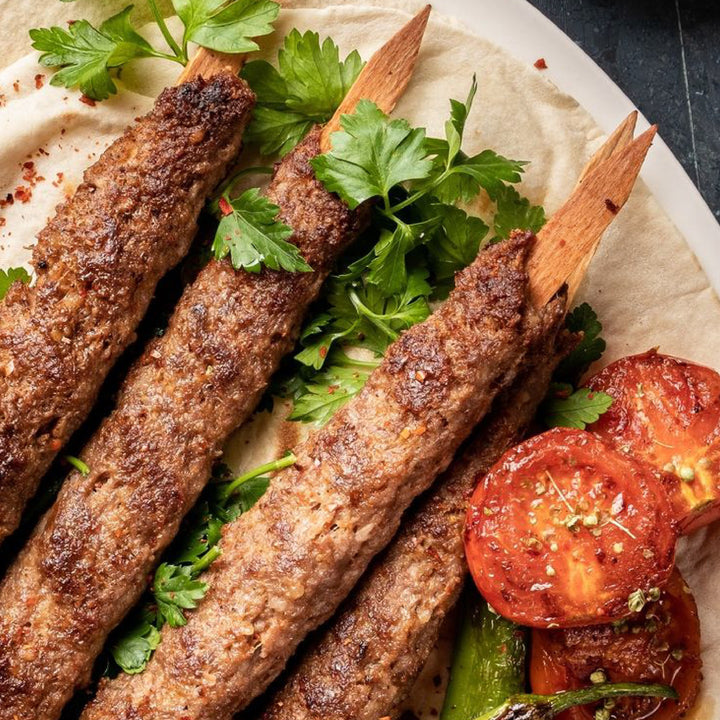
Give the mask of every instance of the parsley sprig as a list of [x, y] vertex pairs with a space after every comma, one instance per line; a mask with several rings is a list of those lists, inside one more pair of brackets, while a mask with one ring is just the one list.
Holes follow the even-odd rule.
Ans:
[[[365, 251], [348, 263], [346, 271], [330, 278], [317, 313], [310, 318], [301, 337], [301, 347], [286, 377], [278, 383], [279, 394], [294, 398], [294, 407], [290, 419], [324, 424], [345, 402], [358, 393], [388, 347], [405, 330], [429, 316], [432, 301], [447, 296], [455, 272], [472, 262], [482, 244], [505, 236], [518, 226], [536, 230], [545, 222], [542, 208], [534, 207], [507, 183], [519, 182], [525, 163], [502, 157], [489, 149], [470, 157], [461, 150], [465, 126], [477, 90], [475, 78], [465, 102], [451, 100], [451, 111], [442, 139], [427, 138], [423, 128], [413, 128], [405, 120], [389, 118], [369, 100], [361, 101], [352, 115], [342, 116], [340, 131], [331, 135], [332, 151], [311, 161], [318, 179], [352, 208], [373, 199], [373, 224], [365, 243]], [[492, 238], [489, 226], [479, 218], [468, 215], [457, 203], [472, 200], [483, 190], [496, 204]], [[361, 349], [366, 353], [360, 359], [347, 348]]]
[[76, 20], [66, 29], [57, 26], [31, 29], [32, 46], [41, 52], [39, 62], [46, 67], [61, 68], [52, 77], [51, 84], [58, 86], [77, 87], [87, 96], [96, 100], [102, 100], [117, 92], [115, 77], [119, 69], [133, 59], [155, 57], [186, 65], [189, 59], [188, 43], [192, 41], [203, 47], [227, 53], [241, 53], [255, 50], [259, 48], [252, 38], [269, 34], [279, 11], [279, 4], [270, 0], [173, 0], [173, 6], [184, 25], [183, 35], [179, 43], [172, 35], [154, 0], [146, 0], [170, 52], [156, 49], [133, 26], [130, 16], [134, 6], [130, 5], [106, 20], [96, 28], [86, 20]]
[[115, 664], [126, 673], [135, 674], [143, 671], [160, 640], [160, 630], [166, 623], [174, 628], [187, 624], [187, 611], [195, 609], [209, 588], [201, 578], [202, 574], [222, 552], [219, 543], [223, 526], [249, 510], [265, 492], [270, 482], [267, 474], [295, 464], [295, 456], [289, 453], [277, 460], [259, 466], [237, 477], [232, 477], [225, 466], [216, 467], [213, 479], [188, 517], [175, 543], [155, 572], [146, 598], [139, 608], [122, 624], [111, 640], [110, 651]]
[[540, 409], [540, 416], [547, 427], [569, 427], [582, 429], [598, 420], [601, 415], [609, 409], [613, 400], [611, 396], [605, 393], [581, 387], [576, 389], [576, 385], [592, 363], [601, 357], [607, 345], [601, 336], [602, 326], [596, 313], [588, 303], [581, 303], [566, 317], [566, 328], [572, 332], [582, 334], [580, 342], [560, 363], [554, 375], [554, 380], [549, 389], [548, 394]]
[[351, 52], [344, 61], [340, 61], [339, 50], [330, 37], [321, 42], [318, 33], [308, 31], [302, 34], [294, 28], [286, 37], [278, 55], [278, 68], [263, 60], [250, 61], [241, 72], [256, 94], [257, 102], [253, 119], [245, 134], [246, 142], [257, 144], [263, 155], [285, 155], [303, 138], [314, 124], [322, 124], [330, 119], [357, 77], [364, 64], [356, 50]]

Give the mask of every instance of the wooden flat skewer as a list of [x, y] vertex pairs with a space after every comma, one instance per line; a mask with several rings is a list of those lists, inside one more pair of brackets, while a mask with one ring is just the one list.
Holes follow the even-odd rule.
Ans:
[[390, 113], [403, 93], [414, 71], [420, 47], [431, 9], [431, 5], [426, 5], [418, 14], [394, 35], [388, 42], [375, 52], [363, 69], [341, 104], [323, 130], [321, 137], [321, 152], [328, 152], [331, 148], [330, 135], [340, 129], [340, 119], [342, 115], [352, 113], [361, 99], [371, 99], [384, 113]]
[[633, 111], [625, 118], [588, 162], [582, 171], [578, 180], [578, 184], [582, 182], [589, 173], [595, 169], [600, 162], [609, 158], [625, 148], [633, 141], [638, 115], [638, 111]]
[[649, 148], [657, 131], [657, 126], [653, 126], [624, 149], [599, 162], [584, 178], [561, 209], [555, 213], [539, 234], [529, 262], [530, 286], [531, 297], [535, 307], [540, 307], [547, 303], [594, 249], [605, 231], [629, 197]]
[[[632, 111], [627, 117], [607, 139], [601, 147], [591, 158], [583, 170], [578, 181], [578, 185], [603, 161], [622, 151], [633, 141], [638, 115], [638, 111]], [[598, 238], [598, 242], [586, 254], [567, 280], [567, 292], [568, 304], [572, 301], [585, 275], [597, 248], [600, 238]]]
[[223, 72], [229, 72], [236, 75], [243, 66], [247, 57], [247, 53], [237, 54], [229, 54], [203, 48], [198, 48], [198, 50], [182, 71], [176, 83], [178, 85], [200, 76], [208, 78]]

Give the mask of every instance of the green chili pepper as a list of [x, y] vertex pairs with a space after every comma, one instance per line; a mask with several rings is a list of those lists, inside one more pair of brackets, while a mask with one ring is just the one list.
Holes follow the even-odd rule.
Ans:
[[440, 720], [472, 720], [479, 715], [500, 705], [510, 696], [522, 692], [525, 688], [525, 633], [521, 628], [493, 612], [473, 586], [469, 586], [462, 598], [463, 615], [454, 653], [449, 682]]

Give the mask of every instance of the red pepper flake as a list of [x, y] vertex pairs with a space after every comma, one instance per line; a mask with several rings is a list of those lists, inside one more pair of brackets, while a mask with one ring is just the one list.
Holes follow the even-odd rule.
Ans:
[[80, 98], [80, 102], [81, 102], [93, 108], [96, 104], [95, 100], [83, 94]]
[[229, 202], [223, 197], [221, 197], [218, 203], [219, 208], [223, 216], [229, 215], [233, 213], [233, 210]]
[[60, 172], [59, 172], [57, 173], [56, 174], [56, 180], [53, 181], [52, 184], [54, 187], [58, 187], [62, 184], [64, 177], [64, 173]]
[[19, 80], [15, 80], [13, 84], [13, 88], [15, 92], [19, 92], [20, 86]]
[[325, 358], [327, 355], [328, 351], [327, 347], [324, 346], [320, 348], [319, 353], [322, 358]]
[[616, 214], [618, 213], [620, 208], [611, 200], [611, 199], [607, 198], [605, 200], [605, 204], [608, 209], [611, 213]]
[[0, 217], [0, 227], [6, 226], [5, 225], [6, 223], [6, 219], [2, 217]]
[[29, 202], [32, 196], [32, 192], [29, 187], [21, 186], [17, 186], [14, 195], [15, 200], [22, 202], [24, 204]]
[[4, 94], [0, 94], [0, 107], [4, 107], [6, 103], [6, 97]]
[[0, 200], [0, 208], [3, 208], [9, 205], [13, 205], [14, 203], [14, 198], [12, 194], [8, 193], [4, 199]]
[[62, 447], [62, 443], [59, 438], [53, 438], [50, 443], [50, 445], [51, 449], [56, 451], [60, 449]]
[[45, 76], [44, 74], [36, 74], [34, 78], [35, 84], [36, 89], [40, 89], [44, 86], [44, 82]]
[[41, 147], [37, 150], [38, 154], [46, 156], [49, 156], [49, 152], [43, 148]]
[[545, 58], [542, 58], [542, 57], [535, 61], [534, 66], [536, 69], [541, 70], [546, 70], [548, 67]]

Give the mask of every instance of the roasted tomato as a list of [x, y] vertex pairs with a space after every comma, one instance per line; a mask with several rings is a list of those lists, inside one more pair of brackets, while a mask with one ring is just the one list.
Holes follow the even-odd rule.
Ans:
[[[622, 623], [562, 630], [534, 630], [532, 634], [530, 677], [533, 692], [545, 694], [587, 686], [593, 682], [657, 682], [672, 685], [679, 694], [679, 701], [663, 701], [635, 698], [617, 700], [608, 717], [626, 720], [673, 720], [681, 716], [692, 707], [698, 694], [701, 679], [700, 632], [697, 610], [693, 596], [676, 570], [656, 601], [650, 601], [639, 611]], [[597, 707], [585, 706], [572, 709], [560, 716], [561, 720], [592, 720]]]
[[589, 429], [618, 448], [648, 462], [662, 475], [683, 534], [692, 531], [720, 517], [720, 374], [711, 369], [679, 359], [659, 354], [654, 350], [643, 354], [627, 357], [612, 363], [589, 381], [588, 386], [611, 395], [615, 400], [609, 410]]
[[664, 585], [672, 571], [677, 532], [666, 493], [649, 467], [610, 447], [592, 434], [579, 430], [558, 428], [532, 438], [506, 453], [476, 488], [468, 512], [465, 531], [465, 548], [470, 570], [481, 593], [496, 611], [522, 625], [534, 627], [570, 627], [610, 622], [628, 616], [634, 595]]

